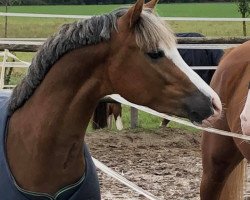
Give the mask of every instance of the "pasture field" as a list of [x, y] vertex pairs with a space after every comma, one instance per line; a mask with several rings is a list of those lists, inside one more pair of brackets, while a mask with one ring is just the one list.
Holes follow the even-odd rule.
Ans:
[[[160, 16], [173, 17], [240, 17], [240, 15], [237, 11], [237, 7], [235, 3], [192, 3], [188, 4], [159, 4], [157, 9]], [[60, 19], [32, 18], [12, 17], [8, 17], [8, 37], [47, 37], [56, 31], [61, 24], [72, 22], [75, 19]], [[229, 36], [242, 35], [242, 31], [241, 22], [175, 22], [171, 21], [169, 23], [175, 32], [199, 32], [209, 36]], [[121, 6], [122, 5], [84, 5], [74, 6], [14, 6], [9, 8], [9, 12], [28, 13], [60, 14], [91, 15], [103, 14]], [[4, 16], [0, 20], [0, 37], [3, 37]], [[4, 12], [4, 7], [0, 7], [0, 12]], [[250, 28], [248, 28], [248, 32], [250, 32]]]
[[[160, 16], [173, 17], [240, 17], [240, 15], [237, 11], [237, 6], [233, 3], [191, 3], [189, 4], [162, 4], [158, 5], [157, 10]], [[60, 25], [74, 21], [74, 19], [64, 19], [42, 18], [8, 17], [8, 37], [23, 37], [28, 38], [30, 37], [45, 38], [54, 33]], [[198, 32], [208, 36], [242, 36], [242, 29], [241, 22], [178, 22], [170, 21], [169, 24], [175, 32]], [[9, 12], [28, 13], [60, 14], [89, 15], [96, 15], [105, 13], [122, 6], [120, 5], [84, 5], [74, 6], [14, 6], [9, 8]], [[150, 129], [158, 128], [161, 121], [160, 118], [149, 116], [151, 115], [139, 112], [139, 127]], [[25, 72], [19, 69], [14, 71], [14, 75], [11, 80], [12, 85], [18, 83]], [[123, 108], [123, 120], [126, 128], [128, 128], [130, 119], [128, 106]], [[30, 61], [34, 54], [32, 53], [15, 53], [19, 58], [26, 61]], [[4, 37], [4, 17], [0, 17], [0, 37]], [[180, 125], [171, 122], [170, 126], [175, 127], [180, 127]], [[247, 23], [248, 27], [248, 33], [250, 33], [250, 23]], [[0, 12], [4, 12], [4, 7], [0, 7]], [[194, 130], [191, 128], [185, 127], [185, 129]]]
[[[157, 8], [158, 13], [162, 16], [177, 17], [240, 17], [240, 15], [237, 11], [237, 6], [233, 3], [178, 3], [176, 4], [159, 4]], [[125, 5], [58, 5], [56, 6], [14, 6], [9, 8], [9, 12], [26, 13], [35, 13], [54, 14], [77, 15], [94, 15], [106, 13]], [[0, 12], [4, 12], [5, 8], [0, 6]]]

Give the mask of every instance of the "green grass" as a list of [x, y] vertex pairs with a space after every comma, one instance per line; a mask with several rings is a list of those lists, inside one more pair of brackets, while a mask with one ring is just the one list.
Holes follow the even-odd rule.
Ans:
[[[56, 6], [14, 6], [9, 8], [9, 12], [28, 13], [35, 13], [52, 14], [56, 14], [75, 15], [96, 15], [106, 13], [111, 11], [121, 6], [117, 5], [69, 5], [58, 5]], [[0, 12], [4, 12], [5, 7], [0, 7]]]
[[[240, 15], [237, 11], [237, 6], [233, 3], [192, 3], [188, 4], [159, 4], [157, 8], [160, 16], [181, 17], [240, 17]], [[62, 19], [42, 18], [38, 18], [8, 17], [8, 37], [47, 37], [55, 32], [62, 24], [74, 21], [74, 19]], [[175, 32], [199, 32], [209, 36], [238, 36], [242, 35], [242, 29], [241, 22], [174, 22], [170, 21], [169, 23]], [[89, 15], [103, 14], [121, 6], [121, 5], [82, 5], [78, 6], [15, 6], [9, 8], [9, 12], [29, 13], [62, 14]], [[0, 17], [0, 37], [3, 37], [4, 33], [4, 17]], [[0, 11], [4, 11], [4, 7], [0, 7]], [[248, 28], [248, 33], [250, 32], [250, 28]], [[246, 24], [250, 27], [250, 23]]]
[[[227, 18], [236, 17], [240, 17], [240, 15], [237, 11], [237, 6], [233, 3], [204, 3], [200, 4], [194, 3], [188, 4], [162, 4], [158, 5], [157, 10], [160, 16], [173, 17], [229, 17]], [[74, 21], [74, 19], [63, 19], [41, 18], [8, 17], [8, 37], [47, 37], [55, 32], [60, 25]], [[208, 36], [238, 36], [242, 35], [242, 29], [241, 22], [171, 22], [169, 24], [175, 32], [198, 32]], [[60, 14], [73, 15], [92, 15], [103, 14], [121, 6], [122, 5], [106, 5], [98, 6], [82, 5], [80, 6], [15, 6], [9, 8], [9, 12], [28, 13]], [[152, 130], [159, 128], [161, 119], [146, 113], [139, 112], [139, 129], [144, 128]], [[123, 109], [123, 120], [125, 128], [130, 128], [130, 113], [128, 107], [124, 106]], [[11, 84], [18, 83], [26, 70], [16, 69], [15, 70], [11, 79]], [[16, 53], [17, 57], [26, 61], [30, 61], [34, 54], [32, 53]], [[195, 129], [187, 127], [171, 122], [168, 126], [175, 128], [180, 128], [192, 131], [195, 131]], [[0, 17], [0, 37], [3, 37], [4, 33], [4, 17]], [[248, 26], [247, 30], [250, 34], [250, 24], [247, 23]], [[4, 7], [0, 7], [0, 12], [4, 12]]]
[[[138, 127], [134, 130], [137, 131], [143, 131], [141, 130], [146, 129], [149, 131], [153, 131], [159, 129], [160, 125], [162, 121], [162, 118], [153, 116], [153, 115], [146, 113], [142, 111], [138, 111]], [[122, 120], [124, 127], [124, 129], [130, 129], [130, 107], [123, 105], [122, 110]], [[180, 129], [185, 130], [192, 132], [200, 132], [200, 131], [194, 128], [182, 125], [171, 121], [168, 125], [168, 127]], [[111, 130], [116, 132], [117, 130], [116, 128], [114, 118], [112, 121], [112, 128]], [[93, 130], [91, 126], [91, 124], [89, 124], [87, 131], [88, 132], [92, 132]]]
[[[181, 3], [177, 4], [158, 4], [157, 10], [161, 16], [182, 17], [240, 17], [240, 15], [237, 11], [237, 6], [233, 3], [192, 3], [186, 4]], [[54, 14], [77, 15], [87, 15], [102, 14], [113, 10], [124, 5], [72, 5], [68, 6], [63, 5], [59, 6], [14, 6], [9, 8], [9, 12], [28, 13], [35, 13]], [[0, 7], [0, 12], [4, 12], [5, 7]]]
[[232, 3], [192, 3], [184, 4], [186, 3], [181, 3], [179, 4], [161, 4], [159, 5], [157, 10], [160, 16], [173, 17], [212, 17], [210, 18], [217, 17], [224, 17], [228, 18], [235, 17], [240, 17], [240, 15], [237, 11], [237, 7], [236, 4]]

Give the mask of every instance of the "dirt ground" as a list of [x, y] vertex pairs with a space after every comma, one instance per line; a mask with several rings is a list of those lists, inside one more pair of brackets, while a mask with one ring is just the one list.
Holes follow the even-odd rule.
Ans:
[[[199, 188], [201, 173], [200, 138], [201, 134], [182, 131], [174, 129], [165, 128], [149, 133], [139, 131], [131, 133], [131, 131], [123, 131], [118, 133], [110, 132], [106, 130], [100, 131], [87, 135], [87, 140], [93, 156], [122, 175], [129, 180], [146, 190], [152, 193], [161, 199], [170, 200], [185, 200], [183, 199], [195, 200], [199, 200]], [[102, 200], [141, 200], [146, 198], [138, 194], [99, 171], [98, 170], [101, 186]]]

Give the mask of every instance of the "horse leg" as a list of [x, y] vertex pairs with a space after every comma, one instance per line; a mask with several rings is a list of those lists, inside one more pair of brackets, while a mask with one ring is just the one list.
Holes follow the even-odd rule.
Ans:
[[120, 115], [116, 116], [114, 116], [116, 124], [116, 126], [118, 130], [122, 130], [123, 129], [123, 125], [122, 120]]
[[112, 115], [109, 115], [107, 119], [108, 128], [111, 129], [112, 129]]
[[120, 103], [115, 103], [117, 104], [113, 104], [113, 113], [116, 125], [116, 127], [118, 130], [122, 130], [123, 128], [122, 117], [121, 119], [122, 111], [122, 107]]
[[202, 139], [202, 158], [203, 172], [201, 186], [200, 190], [201, 200], [219, 200], [221, 196], [222, 190], [226, 182], [228, 177], [233, 170], [240, 162], [244, 158], [240, 152], [235, 144], [233, 139], [229, 137], [221, 136], [208, 133], [204, 132]]
[[170, 121], [166, 119], [163, 119], [160, 125], [162, 127], [166, 127]]
[[107, 127], [107, 103], [103, 102], [102, 102], [98, 104], [93, 114], [92, 126], [94, 130], [99, 129], [101, 129]]

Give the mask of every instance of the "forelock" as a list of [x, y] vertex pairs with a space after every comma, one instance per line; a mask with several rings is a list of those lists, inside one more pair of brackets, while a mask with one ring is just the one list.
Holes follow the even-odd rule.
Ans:
[[157, 14], [153, 13], [151, 9], [144, 9], [142, 12], [141, 17], [135, 27], [136, 42], [140, 48], [145, 50], [146, 51], [156, 51], [159, 47], [159, 43], [164, 43], [165, 47], [171, 48], [176, 46], [176, 40], [175, 36], [172, 31], [166, 23], [160, 19]]

